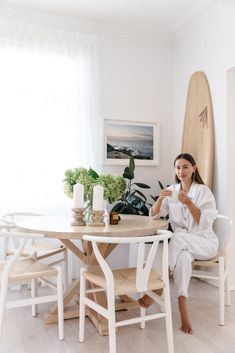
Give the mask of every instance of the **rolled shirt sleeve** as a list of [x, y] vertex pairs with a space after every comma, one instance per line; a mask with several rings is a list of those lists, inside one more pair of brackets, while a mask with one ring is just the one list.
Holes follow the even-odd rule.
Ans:
[[199, 223], [198, 230], [206, 230], [211, 229], [217, 214], [216, 205], [215, 199], [210, 189], [206, 186], [205, 186], [199, 191], [199, 195], [197, 207], [200, 209], [201, 213], [200, 221]]

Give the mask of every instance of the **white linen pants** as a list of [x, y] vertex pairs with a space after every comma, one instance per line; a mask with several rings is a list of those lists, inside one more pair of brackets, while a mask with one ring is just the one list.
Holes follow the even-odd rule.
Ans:
[[173, 273], [174, 281], [177, 292], [177, 296], [183, 296], [188, 297], [188, 288], [192, 272], [192, 263], [195, 259], [200, 260], [207, 260], [211, 259], [216, 256], [218, 247], [218, 240], [216, 236], [214, 237], [207, 238], [203, 236], [184, 232], [175, 232], [172, 237], [169, 244], [169, 265], [170, 269]]

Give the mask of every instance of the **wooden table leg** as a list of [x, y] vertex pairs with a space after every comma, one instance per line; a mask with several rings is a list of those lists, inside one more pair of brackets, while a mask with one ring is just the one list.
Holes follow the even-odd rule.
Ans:
[[[79, 307], [78, 303], [68, 306], [71, 301], [77, 296], [79, 295], [80, 286], [80, 282], [79, 278], [72, 282], [72, 284], [71, 284], [67, 290], [64, 295], [64, 319], [69, 319], [79, 317]], [[57, 317], [58, 309], [57, 304], [55, 304], [51, 310], [51, 311], [47, 312], [44, 317], [44, 321], [48, 324], [57, 322], [58, 320], [58, 315]]]
[[[80, 280], [79, 278], [75, 280], [74, 280], [67, 290], [64, 294], [64, 319], [68, 319], [75, 318], [79, 317], [79, 307], [78, 302], [74, 304], [69, 306], [70, 302], [79, 295], [80, 287]], [[78, 248], [71, 240], [67, 239], [61, 239], [61, 242], [68, 248], [72, 251], [74, 255], [80, 259], [85, 265], [87, 261], [87, 255]], [[54, 305], [51, 311], [47, 312], [44, 317], [44, 321], [49, 324], [54, 323], [58, 321], [57, 312], [58, 314], [58, 309], [57, 305], [58, 304]]]
[[[101, 336], [102, 335], [107, 335], [108, 333], [108, 323], [107, 319], [95, 311], [90, 308], [89, 307], [87, 311], [90, 319], [93, 322], [97, 329]], [[93, 293], [90, 295], [94, 298], [91, 298], [97, 303], [103, 306], [103, 307], [107, 307], [107, 300], [106, 296], [104, 292], [96, 292], [98, 293]]]

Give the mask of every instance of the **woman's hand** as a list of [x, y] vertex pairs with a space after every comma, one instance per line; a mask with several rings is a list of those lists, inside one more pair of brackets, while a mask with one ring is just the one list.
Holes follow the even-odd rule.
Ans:
[[181, 202], [187, 206], [191, 214], [197, 223], [199, 224], [200, 220], [201, 213], [200, 209], [196, 206], [195, 205], [192, 201], [183, 190], [180, 190], [178, 198], [180, 202]]
[[157, 200], [154, 204], [151, 209], [151, 215], [152, 217], [156, 215], [160, 212], [161, 205], [164, 198], [168, 196], [171, 196], [172, 195], [172, 191], [168, 189], [165, 189], [161, 190], [161, 191]]
[[166, 197], [168, 196], [171, 197], [172, 195], [172, 191], [168, 189], [165, 189], [161, 190], [161, 191], [159, 195], [159, 198], [158, 199], [162, 200]]
[[186, 206], [190, 206], [192, 203], [192, 201], [191, 200], [183, 190], [180, 190], [178, 197], [179, 201], [186, 205]]

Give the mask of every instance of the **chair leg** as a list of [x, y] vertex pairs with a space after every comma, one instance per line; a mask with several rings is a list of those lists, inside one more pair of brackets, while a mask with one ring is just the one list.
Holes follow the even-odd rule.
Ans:
[[107, 291], [107, 298], [109, 318], [108, 321], [109, 339], [109, 353], [116, 353], [116, 335], [115, 316], [115, 302], [114, 289], [112, 292], [108, 290]]
[[230, 292], [230, 288], [228, 274], [225, 281], [225, 285], [226, 299], [226, 306], [230, 306], [231, 305]]
[[[140, 316], [141, 318], [145, 316], [146, 314], [146, 309], [144, 307], [140, 306]], [[145, 329], [145, 321], [141, 321], [140, 326], [141, 329]], [[140, 295], [141, 298], [144, 294], [143, 291]]]
[[6, 261], [7, 259], [7, 254], [9, 246], [9, 238], [3, 238], [3, 254], [2, 261]]
[[83, 275], [83, 273], [86, 269], [85, 268], [81, 268], [80, 273], [80, 291], [79, 310], [79, 342], [84, 342], [84, 338], [85, 322], [85, 307], [84, 300], [86, 293], [86, 281]]
[[68, 287], [68, 251], [66, 248], [64, 251], [64, 268], [63, 266], [64, 270], [64, 290], [66, 291]]
[[167, 341], [168, 347], [168, 353], [174, 353], [173, 334], [172, 323], [171, 304], [170, 298], [169, 283], [165, 285], [165, 287], [163, 291], [165, 312], [166, 314], [165, 320], [166, 326]]
[[2, 281], [2, 283], [0, 295], [0, 336], [1, 336], [3, 324], [3, 320], [6, 306], [6, 302], [8, 289], [8, 279], [7, 275], [3, 272]]
[[63, 285], [62, 270], [60, 266], [57, 266], [57, 272], [58, 270], [57, 279], [57, 294], [58, 312], [58, 324], [59, 336], [59, 340], [63, 340], [64, 338], [64, 315], [63, 296]]
[[[146, 316], [146, 309], [142, 307], [140, 309], [140, 316], [141, 318]], [[145, 329], [146, 324], [145, 321], [141, 321], [140, 326], [141, 329]]]
[[230, 294], [230, 287], [229, 272], [228, 268], [226, 266], [225, 275], [225, 304], [226, 306], [230, 306], [231, 305]]
[[224, 295], [225, 287], [225, 282], [224, 259], [225, 258], [221, 257], [219, 259], [219, 323], [222, 327], [224, 324], [224, 316], [225, 298], [225, 293]]
[[[32, 279], [31, 282], [31, 298], [35, 298], [37, 295], [37, 279]], [[34, 318], [37, 314], [37, 306], [36, 304], [32, 304], [32, 315]]]

